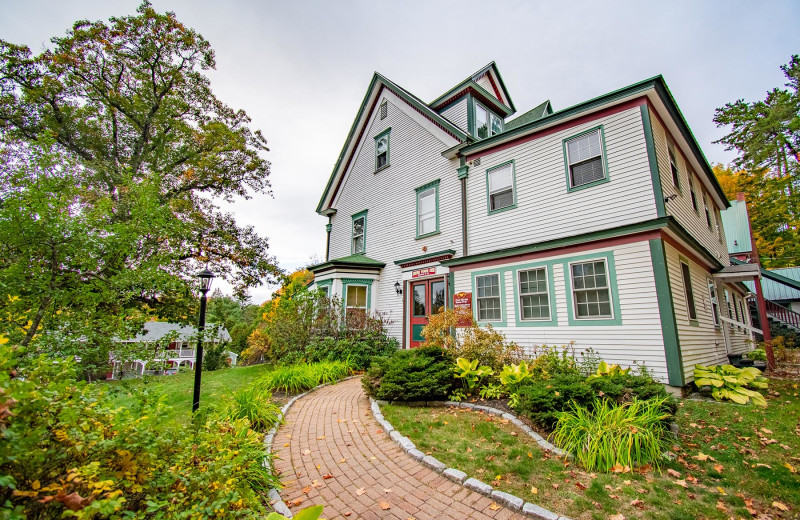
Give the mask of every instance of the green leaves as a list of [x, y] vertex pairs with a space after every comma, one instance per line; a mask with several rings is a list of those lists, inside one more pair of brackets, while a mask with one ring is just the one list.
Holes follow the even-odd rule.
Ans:
[[712, 396], [717, 400], [729, 400], [741, 404], [745, 404], [751, 401], [758, 406], [767, 406], [766, 400], [759, 392], [746, 388], [767, 389], [768, 381], [756, 367], [737, 368], [731, 365], [724, 365], [709, 367], [697, 364], [695, 368], [695, 385], [699, 388], [705, 386], [712, 386]]
[[457, 358], [455, 365], [453, 369], [456, 378], [461, 379], [465, 389], [469, 393], [473, 393], [480, 386], [480, 382], [485, 378], [494, 374], [493, 368], [486, 366], [478, 366], [479, 360], [477, 359], [470, 361], [465, 358]]
[[601, 361], [598, 366], [596, 373], [588, 376], [587, 381], [597, 378], [604, 377], [613, 377], [621, 375], [626, 375], [630, 373], [631, 369], [630, 367], [623, 369], [617, 364], [611, 365], [609, 366], [605, 361]]
[[524, 361], [522, 361], [518, 364], [504, 365], [499, 377], [501, 384], [509, 389], [512, 393], [521, 385], [527, 381], [532, 380], [532, 374], [529, 369], [528, 364]]
[[[296, 520], [318, 520], [322, 513], [323, 509], [323, 505], [318, 505], [305, 508], [294, 514], [293, 518]], [[276, 512], [272, 512], [267, 516], [266, 520], [288, 520], [288, 518]]]

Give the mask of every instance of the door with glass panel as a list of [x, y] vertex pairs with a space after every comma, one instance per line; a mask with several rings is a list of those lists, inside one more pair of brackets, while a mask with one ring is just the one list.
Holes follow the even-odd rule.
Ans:
[[409, 344], [411, 348], [419, 346], [424, 340], [422, 334], [422, 330], [428, 323], [428, 317], [432, 314], [440, 312], [445, 309], [445, 286], [444, 279], [439, 279], [415, 281], [410, 284], [410, 289], [408, 292], [410, 315], [410, 340]]

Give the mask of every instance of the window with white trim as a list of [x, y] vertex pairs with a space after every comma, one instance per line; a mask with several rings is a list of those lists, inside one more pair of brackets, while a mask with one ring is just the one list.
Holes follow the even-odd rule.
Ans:
[[365, 253], [365, 239], [366, 215], [361, 215], [353, 219], [352, 228], [352, 254]]
[[323, 286], [318, 286], [318, 289], [325, 298], [329, 298], [330, 296], [330, 286], [328, 285], [321, 285]]
[[477, 296], [478, 316], [479, 321], [502, 321], [500, 282], [499, 273], [492, 274], [477, 276], [475, 279]]
[[547, 274], [547, 269], [543, 267], [518, 272], [518, 283], [520, 318], [523, 320], [550, 320], [550, 310]]
[[417, 236], [427, 235], [438, 231], [438, 208], [437, 185], [417, 191]]
[[604, 168], [602, 140], [600, 128], [570, 139], [566, 140], [566, 149], [570, 187], [574, 188], [605, 179], [606, 175]]
[[688, 314], [690, 320], [697, 320], [697, 313], [694, 296], [689, 265], [684, 262], [680, 262], [683, 281]]
[[487, 171], [489, 204], [489, 210], [494, 211], [513, 206], [515, 202], [513, 174], [513, 163], [509, 163]]
[[715, 284], [711, 279], [707, 279], [708, 292], [709, 296], [709, 300], [711, 304], [711, 309], [713, 322], [715, 326], [719, 326], [720, 323], [719, 318], [719, 303], [717, 297]]
[[576, 319], [613, 318], [610, 286], [607, 271], [607, 267], [605, 259], [583, 262], [570, 264], [570, 274], [572, 283], [573, 301]]
[[672, 180], [674, 187], [680, 190], [679, 171], [678, 167], [676, 154], [674, 148], [671, 143], [668, 147], [668, 153], [669, 157]]
[[499, 133], [503, 131], [503, 120], [495, 114], [487, 109], [475, 100], [474, 110], [475, 126], [475, 136], [480, 139], [483, 139]]

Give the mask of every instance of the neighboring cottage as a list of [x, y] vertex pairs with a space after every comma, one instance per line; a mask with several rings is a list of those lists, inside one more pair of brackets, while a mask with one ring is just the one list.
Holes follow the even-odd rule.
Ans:
[[[107, 374], [107, 379], [115, 379], [126, 375], [165, 374], [176, 373], [180, 367], [185, 366], [193, 369], [195, 364], [198, 330], [193, 326], [164, 322], [151, 321], [145, 323], [143, 332], [133, 338], [118, 341], [122, 344], [139, 344], [143, 346], [140, 352], [150, 354], [139, 356], [143, 359], [120, 359], [119, 355], [111, 354], [112, 371]], [[232, 338], [224, 326], [218, 327], [213, 324], [207, 324], [204, 345], [212, 344], [229, 343]], [[238, 356], [235, 352], [226, 351], [228, 365], [236, 366]]]
[[678, 387], [691, 383], [694, 365], [727, 362], [727, 355], [746, 352], [751, 338], [745, 288], [740, 282], [758, 275], [750, 266], [730, 266], [719, 210], [730, 206], [661, 76], [657, 76], [562, 110], [555, 110], [548, 101], [512, 119], [517, 110], [494, 62], [489, 64], [428, 104], [378, 73], [374, 75], [316, 210], [328, 218], [326, 262], [312, 267], [317, 288], [342, 298], [347, 312], [382, 312], [391, 322], [389, 331], [406, 348], [419, 346], [428, 316], [444, 306], [469, 305], [478, 324], [492, 325], [521, 346], [575, 344], [578, 349], [595, 348], [606, 361], [627, 365], [642, 361], [663, 382]]

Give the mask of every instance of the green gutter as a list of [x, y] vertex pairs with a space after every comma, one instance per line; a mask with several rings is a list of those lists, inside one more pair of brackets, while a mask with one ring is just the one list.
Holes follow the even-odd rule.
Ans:
[[[761, 266], [760, 271], [762, 276], [776, 282], [790, 287], [797, 290], [800, 290], [800, 282], [776, 273], [762, 267]], [[737, 259], [731, 258], [731, 264], [746, 264], [746, 262], [741, 261]]]
[[649, 240], [651, 259], [656, 289], [656, 297], [658, 303], [669, 383], [671, 386], [682, 387], [685, 383], [685, 377], [683, 367], [682, 353], [680, 347], [671, 288], [667, 267], [666, 254], [663, 242], [661, 238]]

